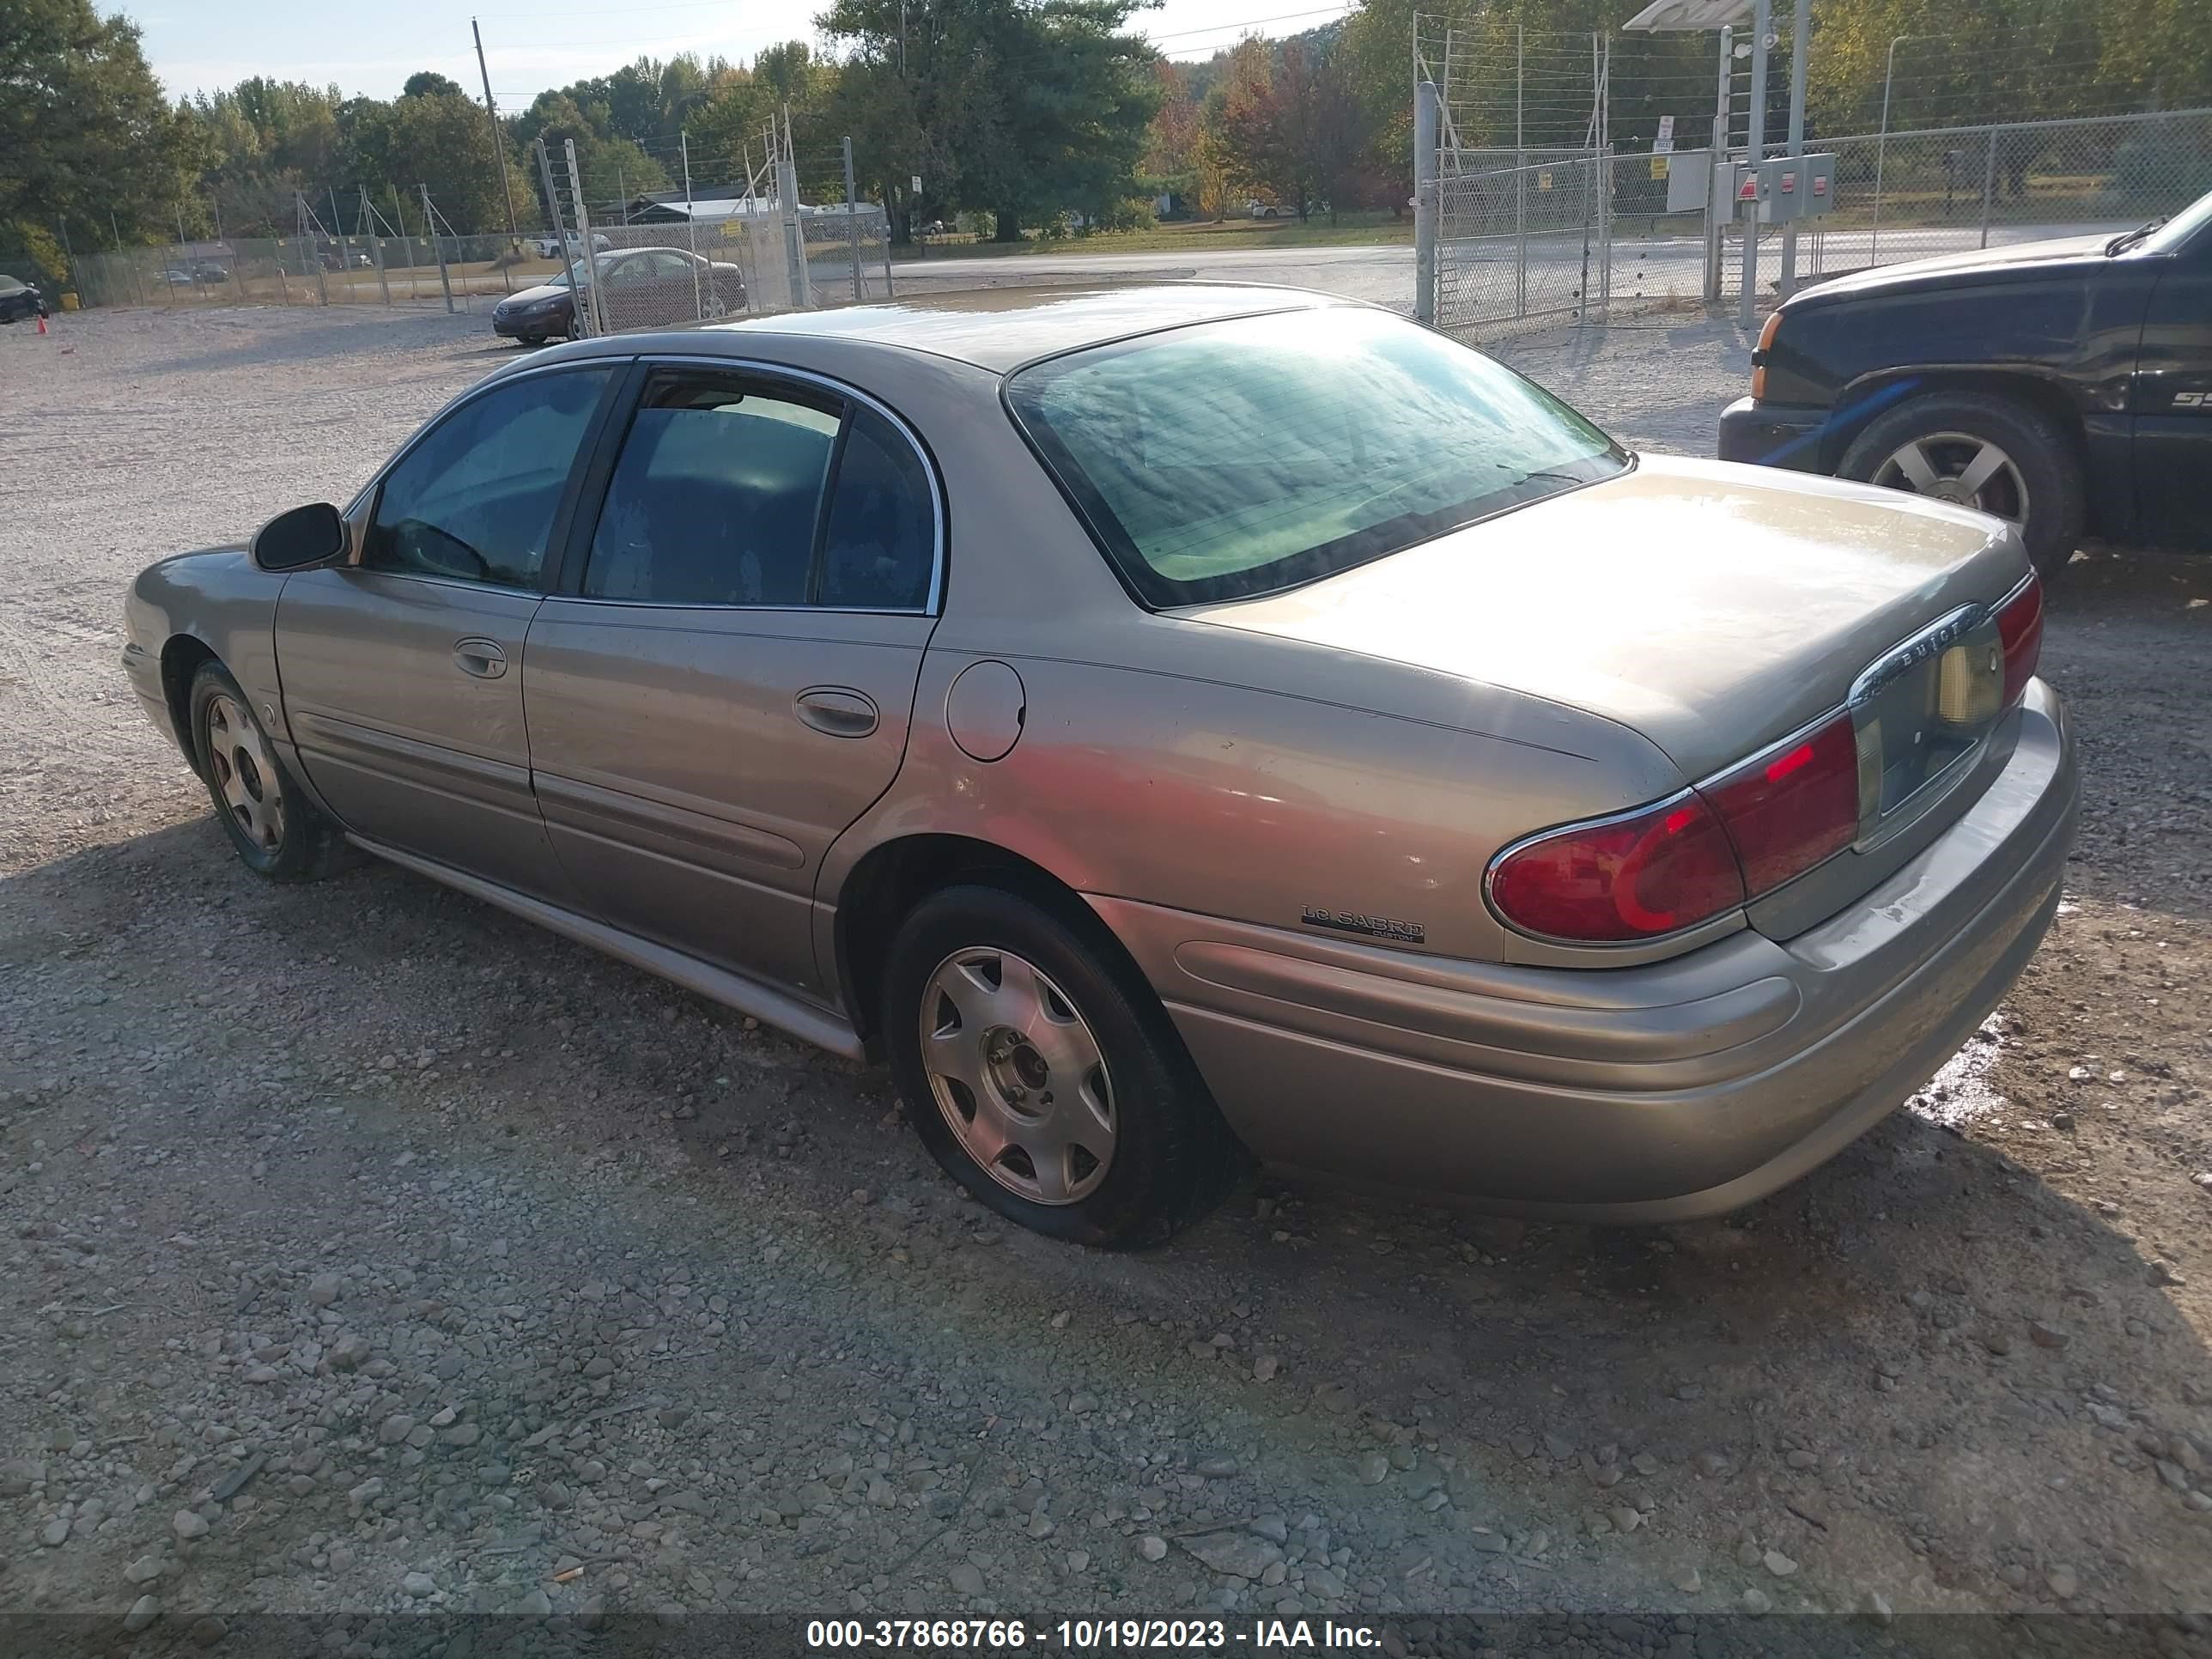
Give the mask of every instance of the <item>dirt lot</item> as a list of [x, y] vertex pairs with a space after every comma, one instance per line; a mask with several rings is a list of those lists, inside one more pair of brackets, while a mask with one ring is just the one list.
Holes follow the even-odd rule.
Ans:
[[[1005, 1229], [947, 1185], [898, 1118], [885, 1083], [391, 867], [299, 890], [261, 884], [233, 860], [196, 781], [141, 719], [118, 667], [122, 588], [157, 553], [235, 537], [295, 501], [343, 497], [430, 406], [504, 358], [469, 318], [277, 311], [94, 314], [0, 333], [0, 728], [15, 733], [0, 811], [0, 1616], [76, 1611], [97, 1636], [247, 1644], [261, 1611], [352, 1614], [327, 1651], [394, 1650], [399, 1610], [836, 1613], [1328, 1613], [1387, 1622], [1397, 1653], [1475, 1640], [1443, 1612], [1597, 1613], [1525, 1629], [1624, 1653], [1780, 1644], [1787, 1613], [2077, 1613], [2096, 1644], [2201, 1650], [2212, 1591], [2212, 562], [2104, 556], [2078, 561], [2054, 603], [2045, 671], [2069, 697], [2087, 761], [2087, 807], [2063, 919], [2009, 1003], [1936, 1090], [1815, 1176], [1728, 1222], [1625, 1232], [1527, 1225], [1261, 1180], [1169, 1250], [1130, 1259], [1088, 1255]], [[1516, 359], [1634, 441], [1698, 449], [1744, 371], [1741, 341], [1705, 321], [1523, 341]], [[1941, 1627], [2008, 1652], [2051, 1627], [1986, 1617]], [[1765, 1622], [1674, 1624], [1672, 1614], [1771, 1611]]]

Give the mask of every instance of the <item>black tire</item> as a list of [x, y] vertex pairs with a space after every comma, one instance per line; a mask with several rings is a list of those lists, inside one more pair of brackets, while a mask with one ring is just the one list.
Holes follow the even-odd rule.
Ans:
[[[903, 921], [890, 948], [884, 976], [882, 1024], [893, 1075], [916, 1132], [942, 1167], [980, 1201], [1008, 1219], [1055, 1239], [1107, 1249], [1138, 1249], [1162, 1243], [1219, 1202], [1248, 1163], [1160, 1004], [1103, 925], [1048, 893], [1024, 894], [998, 885], [963, 884], [943, 889], [921, 902]], [[941, 964], [970, 951], [1015, 952], [1050, 981], [1093, 1037], [1110, 1086], [1115, 1134], [1111, 1155], [1094, 1188], [1072, 1201], [1046, 1204], [1022, 1196], [983, 1167], [956, 1133], [922, 1057], [924, 994]]]
[[1998, 446], [2015, 466], [2027, 494], [2023, 539], [2039, 573], [2049, 582], [2063, 572], [2081, 539], [2087, 516], [2085, 477], [2078, 449], [2068, 434], [2050, 416], [2024, 402], [1998, 394], [1966, 392], [1938, 392], [1914, 398], [1874, 421], [1848, 448], [1837, 471], [1844, 477], [1871, 483], [1890, 459], [1915, 441], [1940, 434], [1959, 434]]
[[[189, 707], [193, 756], [216, 813], [241, 861], [258, 874], [276, 881], [301, 882], [323, 878], [354, 864], [356, 855], [339, 829], [312, 803], [278, 759], [247, 696], [222, 665], [211, 660], [201, 665], [191, 683]], [[233, 785], [243, 790], [251, 806], [242, 809], [234, 805]], [[265, 809], [275, 803], [274, 833]]]

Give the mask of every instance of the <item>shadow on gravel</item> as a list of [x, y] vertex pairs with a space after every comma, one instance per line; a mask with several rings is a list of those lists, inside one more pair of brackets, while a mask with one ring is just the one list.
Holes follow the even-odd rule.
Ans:
[[[407, 874], [378, 866], [312, 888], [275, 888], [237, 868], [211, 822], [199, 819], [34, 869], [0, 886], [0, 978], [27, 986], [125, 933], [128, 951], [172, 952], [170, 976], [96, 994], [140, 1000], [123, 1010], [33, 1000], [9, 1033], [27, 1056], [81, 1049], [87, 1018], [173, 1024], [185, 986], [218, 986], [234, 1019], [275, 999], [287, 1012], [258, 1042], [321, 1088], [382, 1067], [374, 1113], [464, 1170], [483, 1153], [526, 1181], [565, 1186], [597, 1146], [636, 1146], [697, 1198], [702, 1227], [793, 1228], [864, 1299], [836, 1316], [896, 1343], [906, 1322], [983, 1345], [1009, 1389], [1048, 1403], [1092, 1375], [1186, 1407], [1271, 1504], [1389, 1505], [1390, 1577], [1446, 1548], [1480, 1550], [1459, 1522], [1368, 1488], [1440, 1450], [1454, 1458], [1453, 1502], [1514, 1537], [1598, 1540], [1648, 1497], [1668, 1519], [1673, 1550], [1726, 1582], [1742, 1542], [1820, 1563], [1825, 1581], [1888, 1586], [1900, 1607], [1961, 1595], [1998, 1605], [2046, 1605], [2054, 1540], [2126, 1528], [2127, 1566], [2106, 1570], [2116, 1607], [2197, 1587], [2173, 1420], [2208, 1362], [2133, 1241], [1990, 1146], [1898, 1115], [1810, 1178], [1726, 1220], [1642, 1231], [1539, 1225], [1262, 1179], [1166, 1250], [1105, 1258], [1008, 1231], [952, 1192], [909, 1134], [889, 1133], [885, 1079], [781, 1042], [675, 989]], [[408, 1044], [465, 1031], [479, 1105], [456, 1116], [448, 1085], [417, 1091]], [[654, 1225], [663, 1201], [646, 1188], [603, 1197], [609, 1240]], [[1071, 1306], [1098, 1328], [1073, 1352], [1056, 1334]]]

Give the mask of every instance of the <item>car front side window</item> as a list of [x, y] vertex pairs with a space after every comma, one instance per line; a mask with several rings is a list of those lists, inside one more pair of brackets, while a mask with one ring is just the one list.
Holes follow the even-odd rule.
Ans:
[[537, 585], [564, 486], [611, 371], [598, 367], [526, 376], [473, 398], [454, 410], [411, 448], [386, 475], [364, 541], [362, 565], [376, 570], [524, 587]]

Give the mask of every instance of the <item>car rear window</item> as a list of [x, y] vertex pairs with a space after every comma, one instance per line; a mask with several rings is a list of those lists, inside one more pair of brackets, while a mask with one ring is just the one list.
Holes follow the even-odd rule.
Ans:
[[1319, 580], [1512, 507], [1618, 473], [1628, 461], [1602, 432], [1555, 398], [1477, 352], [1383, 312], [1329, 307], [1226, 320], [1170, 330], [1050, 359], [1016, 373], [1006, 388], [1010, 408], [1127, 580], [1147, 604], [1161, 607], [1249, 597]]

